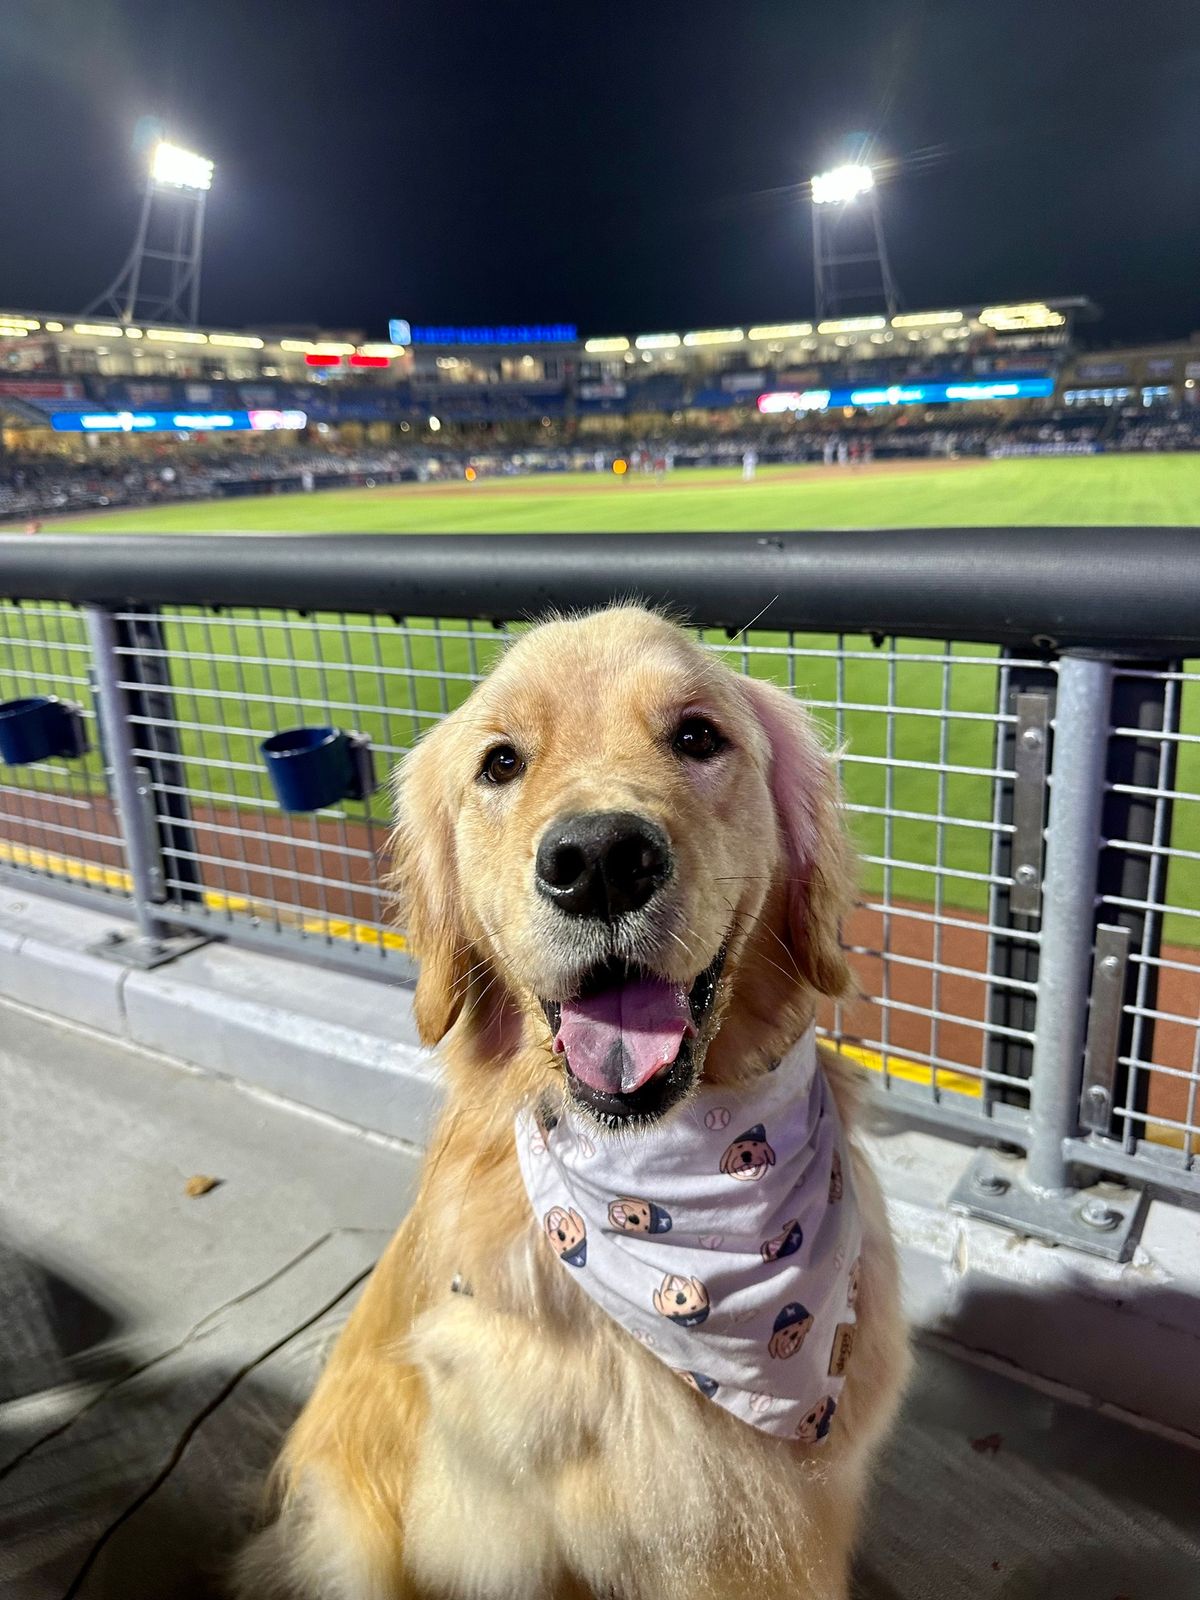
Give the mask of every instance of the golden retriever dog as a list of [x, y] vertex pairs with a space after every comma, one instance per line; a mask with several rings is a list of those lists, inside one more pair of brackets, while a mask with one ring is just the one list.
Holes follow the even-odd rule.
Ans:
[[[460, 708], [431, 729], [399, 769], [396, 868], [405, 926], [420, 963], [414, 1010], [423, 1039], [440, 1045], [448, 1095], [414, 1206], [369, 1281], [276, 1465], [274, 1517], [241, 1557], [237, 1592], [247, 1600], [398, 1600], [424, 1596], [487, 1600], [744, 1600], [747, 1594], [842, 1600], [871, 1462], [896, 1409], [908, 1365], [894, 1255], [878, 1185], [852, 1144], [849, 1169], [861, 1213], [862, 1251], [852, 1279], [858, 1319], [841, 1397], [822, 1399], [788, 1439], [763, 1432], [706, 1399], [704, 1375], [673, 1371], [579, 1289], [584, 1223], [570, 1208], [535, 1216], [517, 1163], [513, 1119], [526, 1108], [569, 1105], [594, 1122], [594, 1139], [630, 1142], [677, 1117], [699, 1085], [746, 1086], [775, 1066], [811, 1025], [819, 999], [849, 987], [838, 925], [853, 888], [833, 766], [802, 706], [780, 688], [737, 675], [681, 628], [642, 607], [624, 605], [531, 628]], [[673, 987], [684, 1013], [677, 1052], [648, 1078], [589, 1087], [554, 1046], [560, 1008], [633, 974]], [[761, 1127], [729, 1128], [729, 1191], [750, 1200], [775, 1156]], [[708, 1304], [703, 1282], [663, 1282], [657, 1308], [698, 1320]], [[614, 1232], [651, 1234], [670, 1219], [618, 1190]], [[819, 1059], [844, 1124], [854, 1120], [849, 1076], [823, 1046]], [[804, 1337], [799, 1311], [775, 1353], [783, 1359]]]

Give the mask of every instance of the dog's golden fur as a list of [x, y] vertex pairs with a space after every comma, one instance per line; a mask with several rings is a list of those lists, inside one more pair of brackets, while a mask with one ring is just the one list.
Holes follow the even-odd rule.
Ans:
[[[739, 677], [664, 619], [632, 606], [542, 625], [518, 642], [462, 709], [436, 726], [401, 767], [396, 869], [411, 940], [422, 961], [415, 1009], [424, 1038], [442, 1042], [448, 1095], [414, 1206], [371, 1278], [283, 1452], [277, 1471], [277, 1515], [242, 1558], [239, 1592], [249, 1600], [398, 1600], [421, 1596], [642, 1600], [743, 1600], [747, 1592], [841, 1600], [871, 1458], [892, 1417], [907, 1369], [894, 1258], [878, 1184], [857, 1152], [852, 1157], [864, 1229], [856, 1345], [830, 1439], [815, 1449], [767, 1436], [698, 1395], [601, 1312], [563, 1269], [530, 1209], [514, 1153], [514, 1112], [564, 1080], [537, 997], [562, 989], [565, 959], [531, 881], [537, 840], [551, 818], [588, 809], [639, 810], [667, 832], [676, 860], [660, 948], [643, 954], [671, 982], [689, 981], [726, 944], [725, 974], [699, 1046], [707, 1081], [740, 1082], [786, 1050], [811, 1022], [817, 995], [841, 993], [848, 981], [837, 928], [852, 885], [831, 764], [798, 703], [774, 687]], [[672, 731], [684, 713], [708, 715], [732, 740], [727, 760], [689, 764], [671, 750]], [[527, 763], [524, 776], [500, 789], [478, 779], [483, 756], [498, 740], [514, 744]], [[853, 1121], [853, 1097], [833, 1055], [822, 1053], [845, 1120]]]

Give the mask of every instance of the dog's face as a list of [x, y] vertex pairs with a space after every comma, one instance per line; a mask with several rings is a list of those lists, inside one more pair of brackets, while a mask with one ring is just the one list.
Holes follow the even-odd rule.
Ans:
[[519, 640], [463, 707], [433, 729], [401, 769], [397, 865], [410, 939], [422, 962], [416, 1013], [424, 1038], [437, 1039], [459, 1016], [478, 1029], [498, 1005], [521, 1017], [526, 1035], [548, 1043], [576, 1101], [605, 1123], [656, 1118], [686, 1096], [700, 1074], [753, 953], [760, 979], [772, 967], [795, 992], [841, 992], [847, 978], [836, 930], [847, 887], [831, 770], [801, 707], [784, 692], [733, 673], [679, 628], [638, 607], [623, 607], [538, 627]]
[[800, 1303], [793, 1303], [783, 1308], [777, 1317], [772, 1335], [768, 1343], [769, 1354], [775, 1359], [788, 1360], [800, 1351], [813, 1325], [814, 1318]]
[[685, 1327], [699, 1326], [707, 1318], [710, 1308], [709, 1295], [706, 1287], [698, 1278], [666, 1275], [661, 1285], [654, 1291], [653, 1302], [655, 1310], [664, 1317]]
[[770, 1263], [795, 1253], [803, 1244], [803, 1231], [799, 1221], [794, 1219], [787, 1223], [779, 1233], [766, 1240], [759, 1249], [764, 1262]]
[[720, 1165], [721, 1172], [740, 1181], [751, 1182], [761, 1179], [775, 1162], [775, 1154], [766, 1137], [765, 1130], [757, 1125], [730, 1143], [723, 1155]]
[[678, 1376], [692, 1389], [710, 1399], [718, 1392], [720, 1386], [718, 1382], [702, 1373], [690, 1370], [677, 1369]]
[[586, 1261], [586, 1229], [583, 1219], [576, 1210], [555, 1206], [544, 1217], [544, 1227], [550, 1243], [556, 1254], [570, 1265], [583, 1266]]
[[796, 1436], [802, 1443], [814, 1443], [826, 1437], [829, 1432], [836, 1403], [831, 1396], [825, 1396], [801, 1421], [796, 1430]]
[[645, 1235], [670, 1231], [672, 1224], [670, 1215], [664, 1208], [643, 1199], [624, 1197], [610, 1203], [608, 1207], [608, 1219], [611, 1226], [622, 1233]]

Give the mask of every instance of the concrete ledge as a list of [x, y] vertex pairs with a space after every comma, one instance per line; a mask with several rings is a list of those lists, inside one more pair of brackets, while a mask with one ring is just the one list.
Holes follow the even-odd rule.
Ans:
[[884, 1112], [863, 1141], [884, 1186], [901, 1257], [906, 1311], [915, 1327], [985, 1357], [1008, 1363], [1026, 1377], [1065, 1387], [1099, 1405], [1111, 1406], [1192, 1438], [1200, 1446], [1200, 1213], [1157, 1201], [1151, 1204], [1133, 1260], [1118, 1264], [1065, 1247], [1017, 1236], [1004, 1228], [948, 1211], [945, 1201], [973, 1154], [971, 1147], [903, 1127]]
[[442, 1098], [435, 1059], [418, 1042], [411, 1014], [411, 990], [214, 943], [195, 951], [166, 966], [127, 974], [123, 991], [127, 1036], [141, 1045], [247, 1083], [366, 1128], [419, 1145], [424, 1143]]
[[411, 1015], [411, 990], [214, 942], [149, 971], [128, 968], [88, 952], [109, 934], [128, 932], [129, 922], [38, 895], [0, 890], [0, 996], [159, 1052], [175, 1060], [238, 1080], [350, 1123], [414, 1144], [423, 1144], [441, 1100], [434, 1058], [419, 1045]]
[[[1152, 1203], [1133, 1261], [1116, 1265], [949, 1212], [945, 1201], [972, 1155], [970, 1145], [914, 1130], [885, 1109], [873, 1112], [865, 1144], [884, 1185], [902, 1258], [906, 1309], [916, 1329], [1012, 1367], [1024, 1378], [1064, 1386], [1092, 1405], [1115, 1407], [1200, 1442], [1200, 1213], [1161, 1202]], [[149, 972], [129, 970], [87, 954], [86, 947], [127, 922], [28, 894], [0, 890], [0, 996], [393, 1138], [423, 1146], [442, 1098], [433, 1056], [418, 1044], [411, 1014], [411, 990], [215, 942]]]
[[87, 952], [111, 931], [124, 931], [129, 922], [31, 894], [0, 888], [0, 994], [61, 1018], [116, 1035], [124, 1032], [121, 990], [126, 975], [124, 970]]

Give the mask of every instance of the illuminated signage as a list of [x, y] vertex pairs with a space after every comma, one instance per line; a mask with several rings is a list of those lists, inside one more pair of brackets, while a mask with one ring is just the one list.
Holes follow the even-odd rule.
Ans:
[[1053, 394], [1053, 378], [1038, 375], [1029, 377], [935, 382], [820, 390], [766, 392], [758, 397], [757, 406], [761, 414], [826, 410], [830, 407], [852, 406], [866, 408], [903, 405], [1045, 398]]
[[394, 345], [401, 346], [409, 346], [412, 341], [411, 330], [409, 322], [403, 319], [390, 319], [388, 326], [389, 341]]
[[978, 314], [978, 322], [996, 331], [1024, 331], [1063, 326], [1066, 321], [1065, 316], [1041, 302], [983, 308]]
[[307, 425], [307, 415], [301, 410], [260, 409], [217, 412], [136, 411], [98, 412], [65, 411], [52, 413], [51, 424], [55, 431], [102, 433], [141, 433], [160, 432], [301, 430]]
[[304, 411], [297, 409], [258, 409], [247, 412], [250, 429], [254, 431], [275, 431], [282, 430], [297, 431], [303, 429], [307, 424], [307, 417]]
[[748, 330], [748, 339], [753, 340], [775, 340], [807, 336], [812, 334], [814, 326], [810, 323], [793, 323], [791, 324], [761, 325], [752, 327]]
[[506, 345], [572, 343], [577, 342], [577, 325], [553, 324], [540, 325], [457, 326], [451, 325], [412, 326], [410, 330], [411, 344], [418, 345]]
[[963, 319], [963, 312], [959, 310], [949, 310], [895, 315], [891, 320], [891, 325], [895, 328], [928, 328], [961, 323]]
[[683, 345], [690, 347], [699, 347], [740, 342], [744, 337], [743, 329], [738, 328], [703, 330], [687, 333], [683, 337]]
[[757, 407], [761, 414], [772, 414], [826, 409], [830, 402], [831, 390], [809, 390], [807, 391], [780, 391], [761, 394], [758, 398]]

